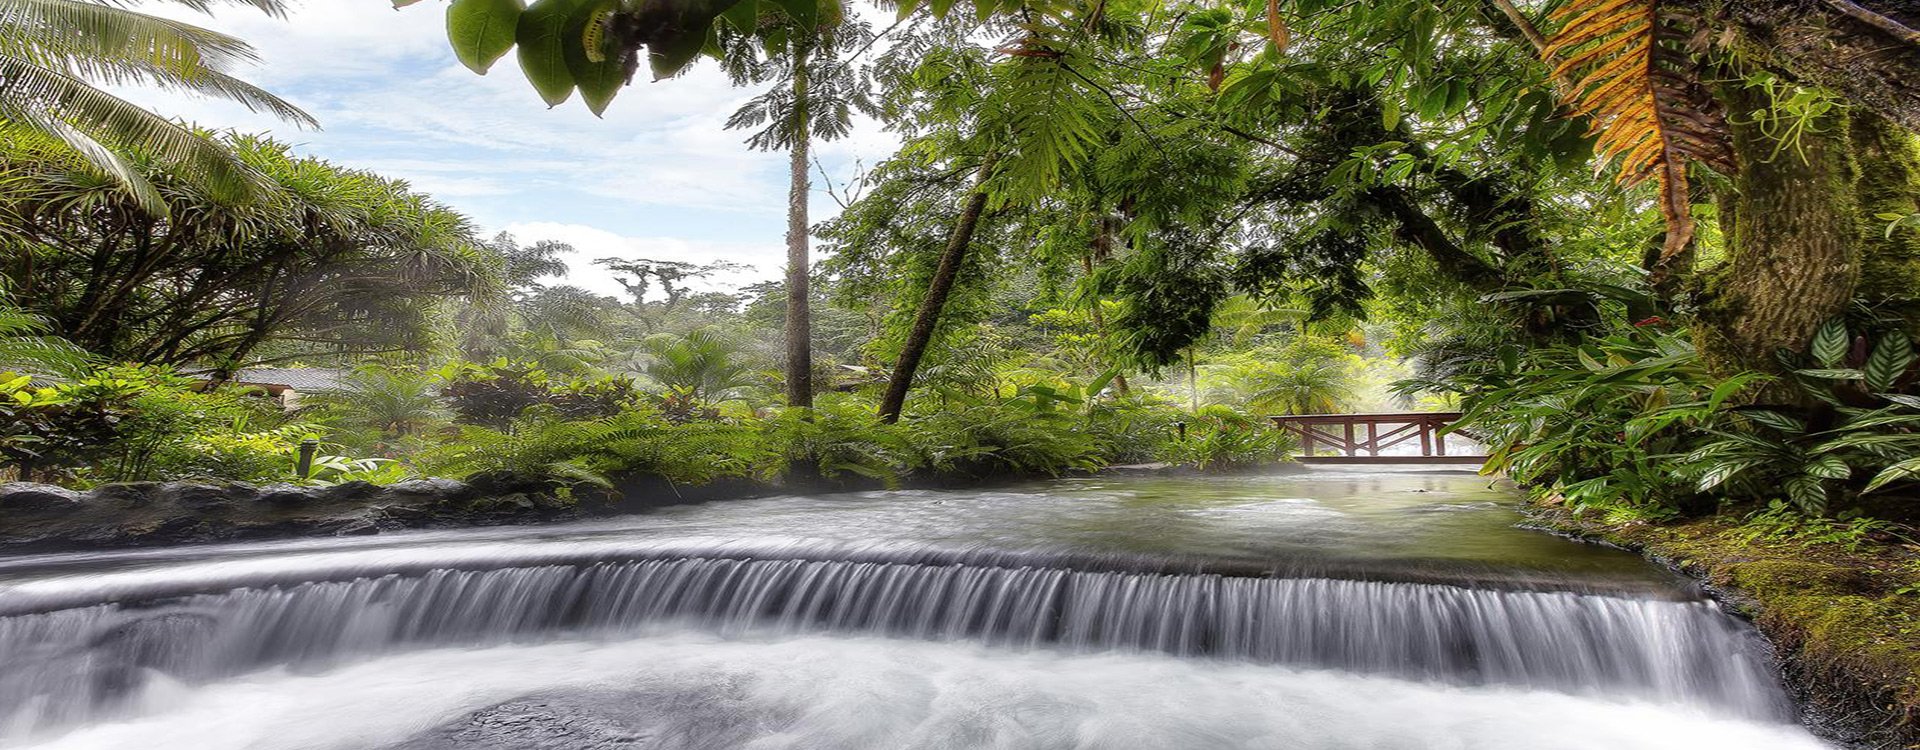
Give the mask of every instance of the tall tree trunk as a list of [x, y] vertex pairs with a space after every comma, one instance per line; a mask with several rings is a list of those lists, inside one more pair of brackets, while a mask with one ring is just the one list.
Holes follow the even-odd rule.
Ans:
[[[1111, 220], [1104, 215], [1096, 218], [1096, 235], [1092, 252], [1082, 258], [1084, 272], [1090, 284], [1093, 275], [1095, 258], [1105, 259], [1111, 254], [1112, 232]], [[1091, 298], [1090, 313], [1102, 354], [1108, 354], [1105, 350], [1108, 344], [1107, 329], [1102, 308], [1102, 299], [1096, 289]], [[1126, 397], [1130, 391], [1130, 386], [1124, 373], [1117, 371], [1114, 380], [1114, 386], [1119, 396]], [[1116, 363], [1110, 363], [1116, 370], [1121, 366]], [[1088, 394], [1089, 399], [1098, 394]]]
[[1778, 349], [1803, 350], [1819, 324], [1845, 311], [1860, 279], [1859, 206], [1856, 193], [1856, 165], [1849, 145], [1847, 114], [1836, 114], [1802, 132], [1797, 143], [1783, 144], [1766, 132], [1766, 94], [1735, 83], [1724, 87], [1735, 148], [1742, 164], [1722, 209], [1729, 259], [1707, 280], [1696, 339], [1706, 363], [1722, 373], [1744, 369], [1779, 370], [1773, 355]]
[[809, 224], [808, 220], [810, 115], [806, 107], [808, 93], [807, 46], [797, 45], [794, 57], [793, 93], [795, 97], [796, 129], [790, 156], [790, 188], [787, 231], [788, 261], [786, 282], [787, 304], [785, 326], [786, 378], [788, 405], [796, 407], [811, 407], [813, 403], [812, 365], [811, 350]]
[[990, 159], [978, 168], [968, 198], [919, 307], [912, 327], [904, 344], [879, 410], [880, 417], [887, 423], [898, 422], [917, 370], [932, 340], [940, 316], [964, 261], [988, 198], [985, 183], [991, 172], [994, 161]]
[[1197, 362], [1194, 347], [1190, 345], [1186, 349], [1188, 370], [1187, 376], [1189, 391], [1189, 412], [1197, 414], [1198, 409]]

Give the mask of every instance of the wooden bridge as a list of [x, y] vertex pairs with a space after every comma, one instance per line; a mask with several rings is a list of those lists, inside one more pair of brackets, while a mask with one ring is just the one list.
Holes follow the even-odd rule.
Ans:
[[[1476, 453], [1450, 454], [1443, 430], [1461, 417], [1460, 412], [1408, 412], [1402, 413], [1304, 415], [1275, 416], [1270, 417], [1279, 427], [1297, 436], [1301, 443], [1300, 461], [1312, 463], [1482, 464], [1488, 457]], [[1381, 455], [1384, 450], [1419, 440], [1419, 455]], [[1322, 448], [1331, 449], [1325, 456], [1316, 452]]]

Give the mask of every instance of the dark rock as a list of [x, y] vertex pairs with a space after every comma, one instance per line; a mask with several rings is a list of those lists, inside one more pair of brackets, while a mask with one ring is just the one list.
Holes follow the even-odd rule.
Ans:
[[354, 536], [377, 535], [382, 531], [379, 525], [369, 518], [354, 518], [335, 525], [331, 532], [335, 536]]
[[383, 487], [369, 482], [355, 480], [318, 489], [318, 496], [321, 501], [329, 504], [340, 503], [364, 504], [382, 493]]
[[22, 482], [0, 483], [0, 511], [21, 512], [40, 514], [63, 514], [79, 510], [83, 506], [80, 493], [57, 486]]
[[312, 488], [307, 488], [281, 483], [260, 488], [257, 498], [258, 502], [270, 506], [281, 508], [297, 508], [314, 504], [320, 493]]
[[160, 486], [156, 496], [181, 507], [203, 512], [230, 509], [240, 503], [254, 499], [258, 496], [258, 490], [252, 486], [241, 484], [225, 484], [221, 485], [178, 482], [173, 482]]
[[92, 505], [117, 510], [135, 510], [151, 506], [155, 501], [163, 485], [157, 482], [131, 482], [100, 485], [88, 493]]
[[460, 502], [471, 499], [476, 493], [472, 487], [456, 480], [433, 478], [403, 481], [387, 486], [381, 496], [388, 502], [409, 505], [440, 505]]
[[498, 514], [518, 514], [537, 510], [541, 506], [533, 497], [522, 492], [477, 498], [470, 503], [469, 509], [476, 512]]

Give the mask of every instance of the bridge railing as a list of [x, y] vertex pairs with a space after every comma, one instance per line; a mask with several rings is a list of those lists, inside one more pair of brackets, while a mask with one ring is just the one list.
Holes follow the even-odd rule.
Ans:
[[[1467, 463], [1484, 461], [1487, 456], [1471, 453], [1449, 455], [1445, 429], [1462, 416], [1460, 412], [1404, 412], [1398, 413], [1288, 415], [1271, 417], [1275, 424], [1300, 439], [1302, 460], [1369, 462], [1405, 462], [1417, 458], [1419, 462], [1454, 462]], [[1418, 440], [1421, 452], [1418, 457], [1406, 455], [1382, 455], [1383, 451]], [[1323, 455], [1317, 451], [1330, 448], [1331, 454]]]

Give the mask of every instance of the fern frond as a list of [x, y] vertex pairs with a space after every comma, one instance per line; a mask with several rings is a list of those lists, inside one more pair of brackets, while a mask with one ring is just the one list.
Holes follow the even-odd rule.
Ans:
[[1592, 118], [1597, 154], [1618, 162], [1618, 182], [1627, 187], [1651, 180], [1656, 182], [1668, 231], [1657, 268], [1663, 268], [1691, 245], [1694, 234], [1687, 166], [1695, 161], [1726, 174], [1737, 169], [1723, 113], [1698, 80], [1698, 68], [1688, 51], [1688, 29], [1698, 28], [1698, 21], [1676, 3], [1658, 0], [1576, 0], [1553, 14], [1560, 27], [1541, 52], [1557, 79], [1575, 81], [1565, 93], [1574, 113]]

